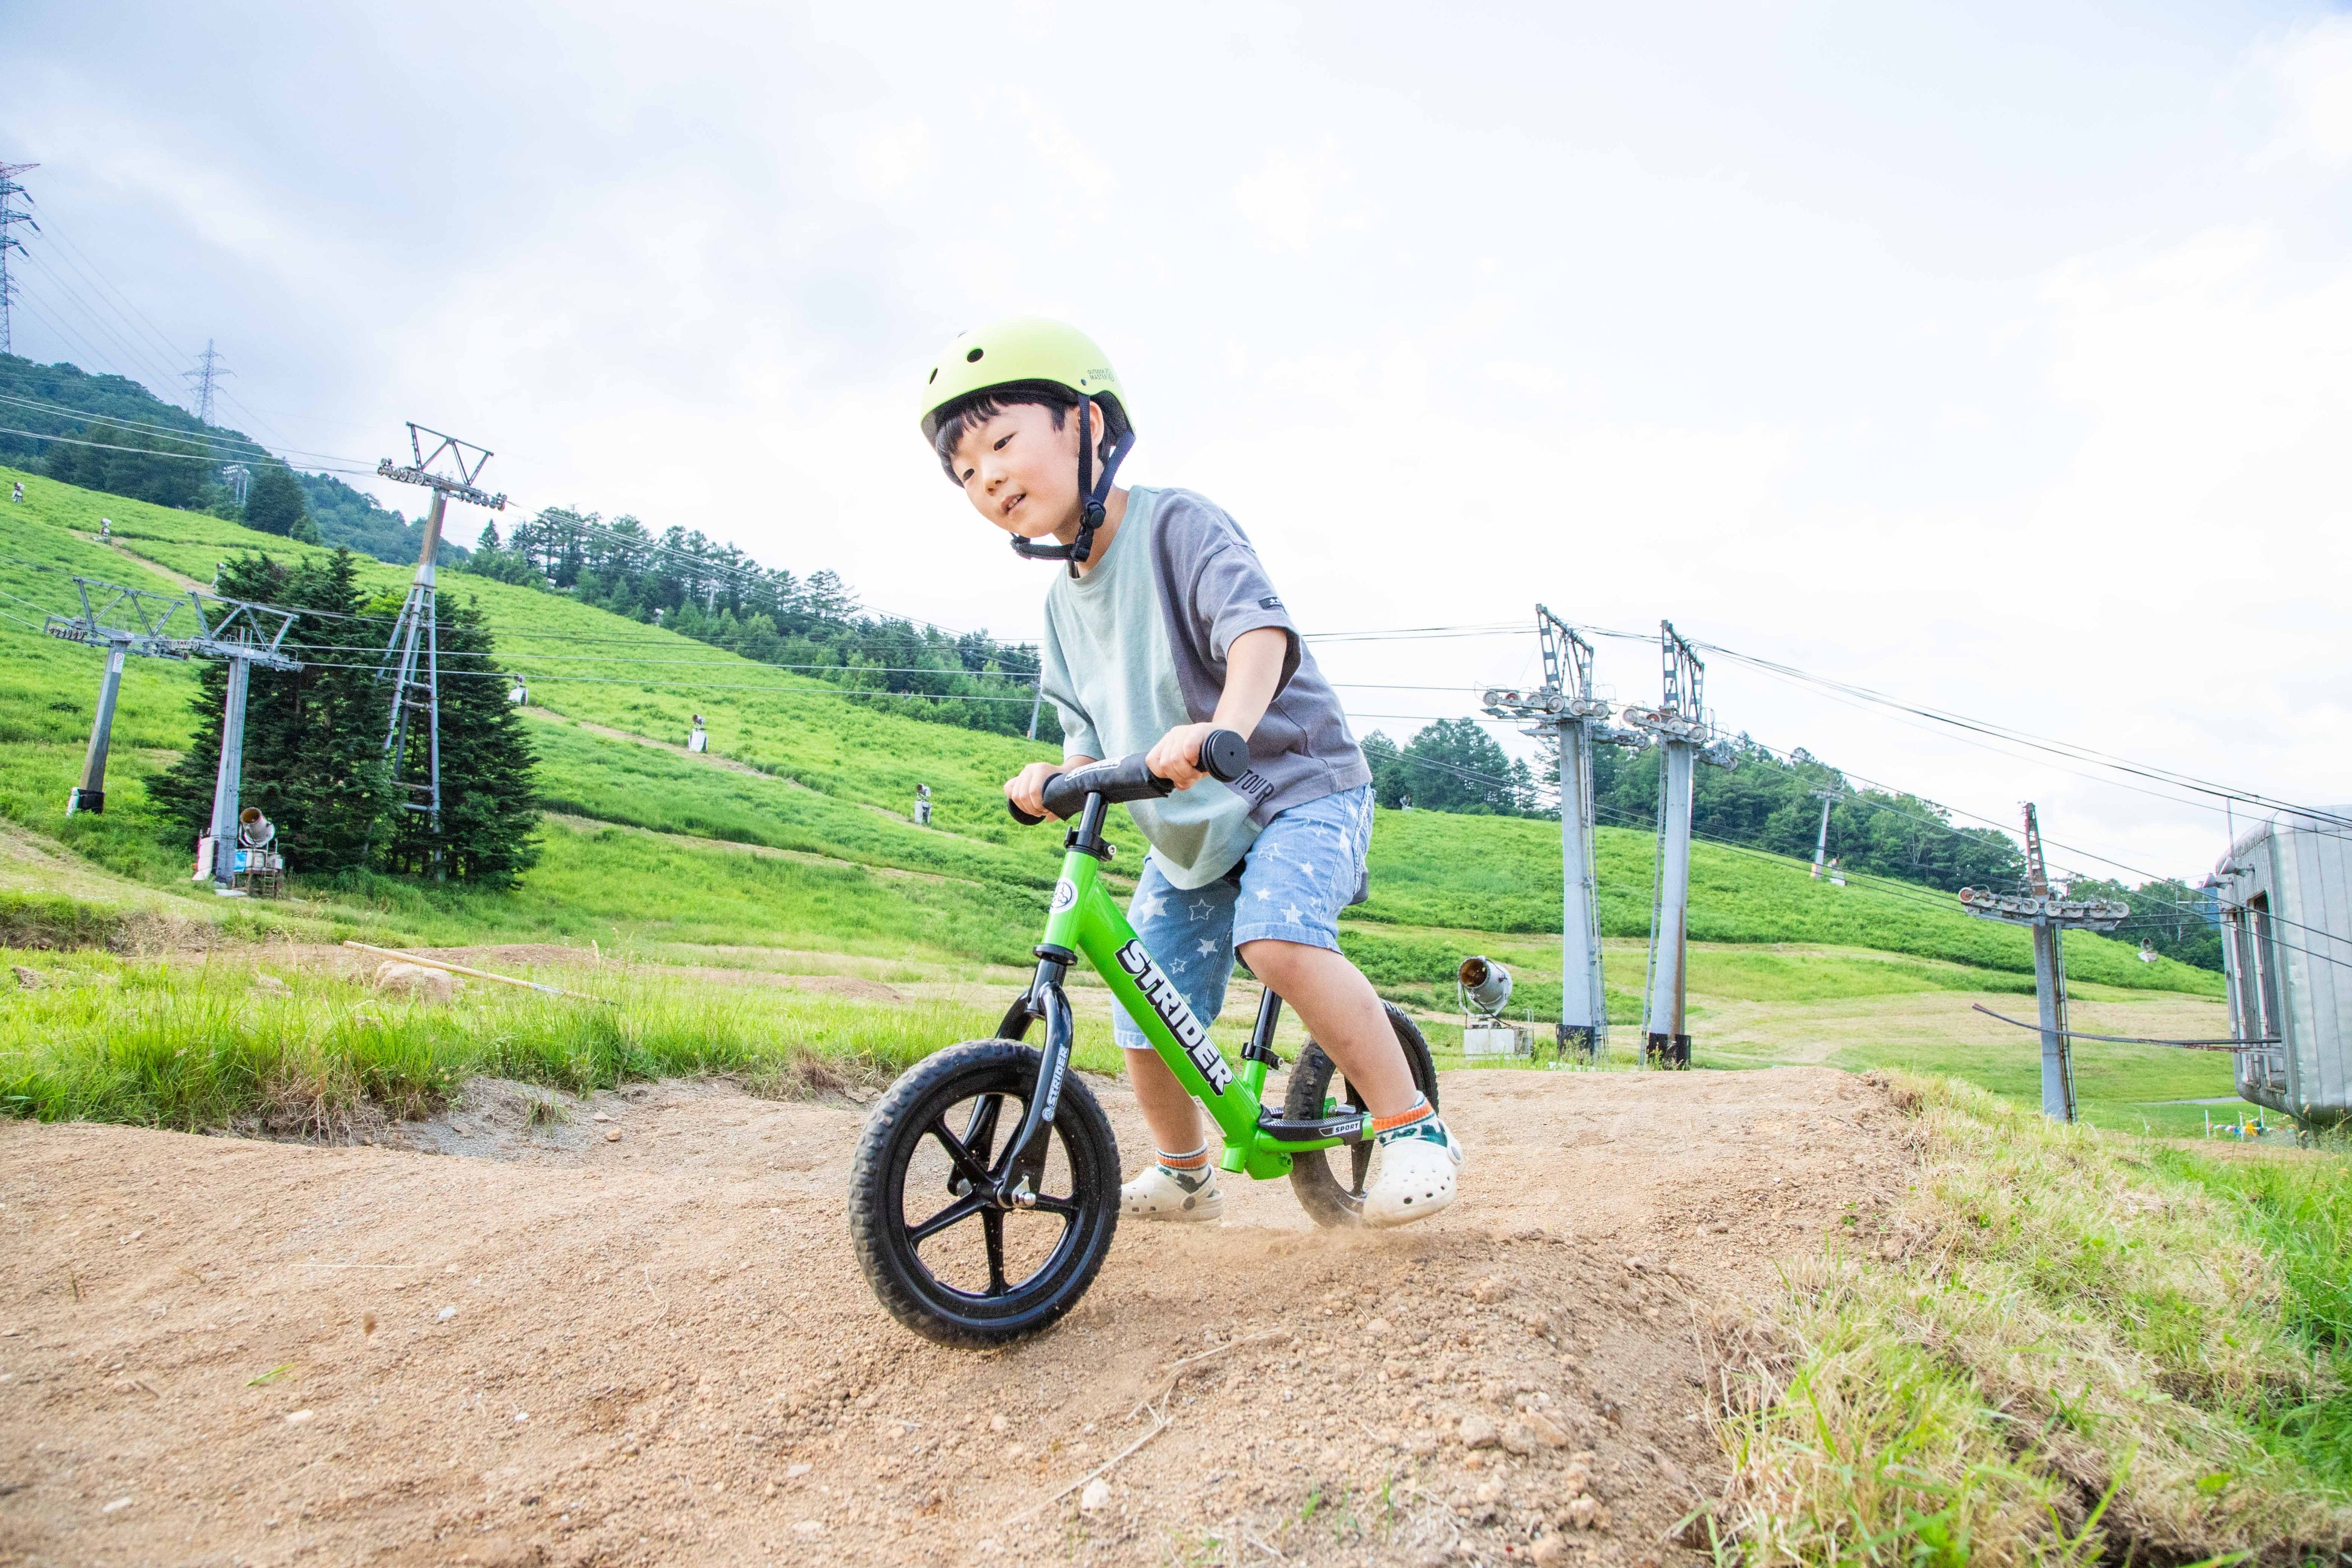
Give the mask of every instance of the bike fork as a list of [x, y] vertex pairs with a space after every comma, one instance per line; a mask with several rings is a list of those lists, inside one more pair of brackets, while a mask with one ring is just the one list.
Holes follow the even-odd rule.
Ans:
[[1076, 955], [1060, 949], [1040, 948], [1038, 971], [1027, 995], [1007, 1016], [1005, 1032], [1009, 1037], [1018, 1014], [1024, 1032], [1026, 1017], [1043, 1017], [1046, 1037], [1041, 1052], [1038, 1075], [1021, 1124], [1008, 1149], [1003, 1168], [1007, 1200], [1017, 1206], [1024, 1193], [1034, 1196], [1035, 1181], [1045, 1163], [1045, 1129], [1054, 1121], [1074, 1044], [1074, 1019], [1061, 983]]

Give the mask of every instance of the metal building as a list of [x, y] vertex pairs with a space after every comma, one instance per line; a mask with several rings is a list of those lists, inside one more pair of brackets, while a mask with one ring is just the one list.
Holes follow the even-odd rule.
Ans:
[[2237, 1086], [2242, 1098], [2311, 1124], [2332, 1124], [2352, 1115], [2352, 807], [2337, 806], [2323, 816], [2281, 814], [2241, 835], [2214, 870], [2223, 918], [2223, 944], [2233, 1037], [2240, 1040], [2277, 1042], [2237, 1053]]

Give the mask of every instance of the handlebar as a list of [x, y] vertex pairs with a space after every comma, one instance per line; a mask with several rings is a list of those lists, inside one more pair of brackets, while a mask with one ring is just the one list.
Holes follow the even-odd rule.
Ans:
[[[1114, 761], [1100, 762], [1054, 776], [1044, 788], [1044, 802], [1050, 816], [1064, 819], [1079, 813], [1088, 795], [1101, 794], [1107, 805], [1164, 797], [1175, 791], [1174, 784], [1150, 772], [1144, 752]], [[1202, 771], [1228, 784], [1240, 779], [1249, 769], [1248, 742], [1236, 731], [1214, 729], [1203, 739], [1195, 763]], [[1045, 818], [1029, 815], [1008, 799], [1008, 811], [1014, 820], [1027, 826], [1042, 823]]]

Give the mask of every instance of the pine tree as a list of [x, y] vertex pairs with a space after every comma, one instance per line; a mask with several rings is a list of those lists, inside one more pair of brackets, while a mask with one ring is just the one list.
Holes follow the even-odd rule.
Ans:
[[[493, 888], [508, 887], [539, 858], [534, 834], [540, 809], [534, 780], [535, 760], [520, 717], [507, 700], [508, 683], [496, 670], [492, 637], [478, 604], [444, 597], [438, 601], [441, 831], [436, 838], [425, 813], [395, 809], [379, 837], [383, 868], [396, 872], [461, 879]], [[383, 614], [395, 614], [396, 601], [383, 601]]]
[[[385, 697], [373, 677], [381, 654], [375, 624], [355, 619], [363, 601], [352, 552], [340, 549], [331, 556], [287, 565], [265, 554], [238, 556], [226, 563], [215, 592], [229, 597], [324, 613], [298, 620], [286, 643], [304, 663], [300, 671], [252, 670], [248, 685], [241, 802], [259, 808], [276, 825], [290, 871], [299, 875], [328, 875], [359, 867], [387, 797], [381, 749], [387, 712]], [[220, 749], [226, 665], [206, 660], [193, 706], [199, 723], [192, 748], [150, 786], [150, 797], [191, 843], [208, 827]]]
[[[307, 521], [307, 504], [302, 489], [288, 469], [278, 464], [266, 464], [256, 474], [245, 506], [245, 525], [262, 532], [294, 537], [298, 524]], [[315, 524], [310, 531], [313, 541], [316, 537]]]

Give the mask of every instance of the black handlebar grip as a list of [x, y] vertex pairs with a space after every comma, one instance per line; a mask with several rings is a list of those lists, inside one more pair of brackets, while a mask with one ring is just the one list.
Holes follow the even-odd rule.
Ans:
[[1237, 781], [1249, 771], [1250, 762], [1247, 741], [1236, 731], [1220, 729], [1212, 731], [1202, 741], [1196, 763], [1203, 771], [1222, 782], [1230, 784]]
[[[1164, 797], [1175, 791], [1172, 783], [1150, 772], [1144, 752], [1110, 762], [1098, 762], [1049, 778], [1042, 793], [1048, 815], [1066, 819], [1080, 812], [1088, 795], [1101, 794], [1107, 805]], [[1223, 783], [1234, 783], [1250, 771], [1248, 743], [1237, 731], [1215, 729], [1203, 739], [1195, 763], [1202, 771]], [[1008, 800], [1008, 811], [1017, 822], [1032, 826], [1045, 819], [1029, 815]]]

